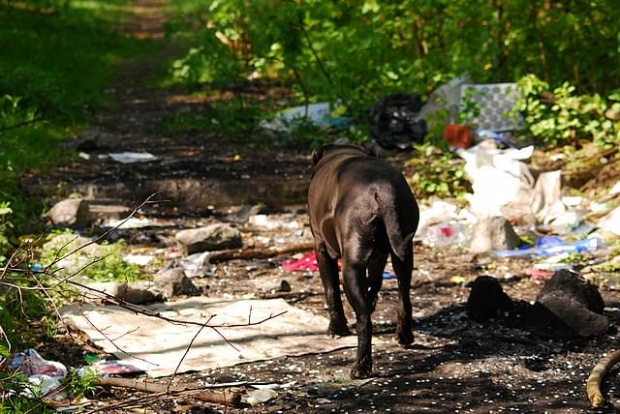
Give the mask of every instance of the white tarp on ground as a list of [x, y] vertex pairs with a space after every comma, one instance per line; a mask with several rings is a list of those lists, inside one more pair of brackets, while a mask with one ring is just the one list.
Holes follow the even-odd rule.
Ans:
[[[290, 306], [283, 299], [261, 300], [229, 300], [199, 297], [174, 302], [151, 305], [147, 308], [167, 318], [204, 323], [208, 321], [210, 325], [246, 325], [249, 317], [254, 322], [285, 311], [283, 315], [258, 325], [232, 328], [219, 328], [220, 333], [240, 351], [237, 351], [212, 329], [204, 328], [194, 341], [190, 350], [184, 360], [183, 355], [199, 329], [196, 325], [173, 324], [154, 317], [145, 316], [116, 306], [103, 306], [87, 305], [65, 307], [62, 312], [63, 317], [85, 332], [97, 346], [120, 359], [134, 363], [142, 368], [152, 377], [172, 375], [182, 358], [183, 362], [177, 372], [198, 371], [275, 358], [287, 355], [292, 356], [329, 351], [358, 344], [356, 336], [333, 339], [326, 335], [328, 320], [324, 317]], [[373, 338], [373, 343], [380, 343], [379, 338]]]

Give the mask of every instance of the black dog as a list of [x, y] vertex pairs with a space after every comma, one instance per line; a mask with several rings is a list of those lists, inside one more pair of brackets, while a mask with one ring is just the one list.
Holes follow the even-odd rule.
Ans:
[[371, 375], [372, 368], [371, 345], [372, 329], [371, 318], [382, 282], [384, 269], [389, 254], [398, 280], [401, 305], [398, 310], [396, 337], [400, 344], [407, 345], [413, 343], [410, 288], [413, 265], [413, 239], [419, 220], [419, 210], [411, 190], [400, 172], [376, 156], [372, 151], [353, 145], [328, 145], [316, 149], [313, 153], [314, 168], [308, 198], [311, 230], [314, 236], [316, 254], [330, 318], [328, 334], [344, 336], [349, 333], [341, 299], [338, 272], [338, 259], [342, 257], [342, 270], [344, 291], [356, 315], [358, 341], [357, 360], [351, 371], [351, 378], [365, 378]]

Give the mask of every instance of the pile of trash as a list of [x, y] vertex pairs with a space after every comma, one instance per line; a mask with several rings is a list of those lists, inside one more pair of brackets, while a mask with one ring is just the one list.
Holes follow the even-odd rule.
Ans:
[[[574, 196], [568, 197], [562, 195], [560, 170], [538, 173], [532, 172], [527, 163], [533, 153], [534, 147], [501, 149], [494, 141], [487, 140], [467, 149], [457, 149], [457, 154], [465, 160], [465, 171], [472, 184], [472, 193], [465, 195], [469, 203], [468, 208], [460, 208], [449, 202], [442, 200], [421, 207], [420, 223], [416, 240], [436, 249], [452, 248], [465, 248], [476, 254], [488, 254], [498, 259], [511, 258], [525, 258], [535, 262], [530, 272], [534, 276], [551, 275], [556, 271], [574, 267], [568, 259], [571, 255], [583, 253], [607, 253], [609, 241], [620, 235], [620, 209], [611, 202], [605, 203]], [[602, 194], [600, 198], [610, 200], [620, 193], [620, 181], [606, 194]]]
[[75, 375], [81, 378], [86, 376], [106, 378], [112, 375], [141, 373], [143, 370], [125, 361], [119, 360], [94, 360], [89, 364], [74, 370], [67, 369], [65, 365], [56, 361], [47, 360], [41, 356], [37, 350], [29, 348], [23, 351], [10, 354], [0, 365], [0, 371], [23, 375], [25, 379], [21, 386], [21, 390], [8, 391], [9, 395], [13, 392], [17, 393], [26, 398], [43, 398], [52, 401], [66, 412], [77, 412], [87, 402], [81, 400], [73, 401], [72, 396], [68, 395], [67, 390], [64, 384], [69, 375]]

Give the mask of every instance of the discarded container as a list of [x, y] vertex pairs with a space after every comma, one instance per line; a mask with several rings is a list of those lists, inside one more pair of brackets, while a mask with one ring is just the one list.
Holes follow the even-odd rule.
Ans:
[[426, 235], [425, 243], [434, 248], [459, 247], [463, 247], [467, 244], [468, 236], [465, 227], [461, 222], [447, 222], [439, 224], [430, 227], [427, 232]]
[[449, 124], [444, 127], [443, 137], [450, 147], [457, 148], [468, 148], [472, 146], [473, 140], [471, 130], [468, 125], [454, 124]]

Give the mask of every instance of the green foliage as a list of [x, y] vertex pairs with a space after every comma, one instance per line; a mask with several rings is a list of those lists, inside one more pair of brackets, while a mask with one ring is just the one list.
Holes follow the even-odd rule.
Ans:
[[[212, 105], [204, 111], [200, 113], [189, 113], [171, 116], [167, 116], [162, 119], [162, 126], [164, 130], [169, 133], [193, 133], [201, 131], [212, 132], [227, 139], [240, 134], [250, 134], [256, 129], [261, 118], [267, 115], [265, 110], [268, 105], [264, 103], [262, 105], [254, 100], [239, 95], [236, 99], [214, 101]], [[217, 95], [214, 90], [214, 95]]]
[[47, 414], [55, 413], [55, 410], [47, 408], [39, 399], [26, 398], [23, 394], [32, 388], [31, 384], [26, 376], [20, 373], [0, 372], [0, 386], [2, 390], [2, 398], [0, 401], [0, 412], [7, 414], [23, 414], [34, 413]]
[[96, 371], [88, 367], [80, 371], [70, 371], [67, 376], [62, 380], [63, 384], [66, 388], [66, 392], [70, 394], [74, 398], [82, 396], [90, 396], [95, 394], [98, 375]]
[[131, 282], [143, 280], [143, 278], [138, 265], [125, 262], [122, 258], [120, 253], [121, 247], [120, 243], [109, 245], [109, 252], [102, 260], [98, 261], [84, 269], [81, 274], [95, 281], [108, 281]]
[[[94, 244], [68, 257], [61, 263], [51, 269], [61, 276], [69, 276], [79, 271], [79, 275], [94, 281], [109, 281], [130, 282], [144, 279], [138, 265], [125, 262], [122, 257], [122, 249], [124, 244], [123, 240], [113, 243]], [[43, 246], [39, 256], [44, 267], [51, 265], [55, 259], [78, 247], [83, 241], [75, 240], [78, 238], [70, 233], [65, 233], [51, 237], [50, 241]]]
[[597, 94], [591, 95], [577, 95], [575, 86], [565, 83], [554, 89], [551, 96], [549, 92], [549, 85], [533, 75], [529, 75], [518, 81], [518, 86], [523, 96], [514, 109], [524, 114], [526, 130], [541, 142], [549, 146], [558, 146], [567, 145], [578, 146], [581, 141], [586, 140], [604, 146], [614, 145], [620, 142], [620, 122], [607, 117], [608, 111], [620, 113], [619, 95], [613, 94], [606, 100]]
[[379, 97], [391, 92], [414, 91], [426, 94], [454, 76], [467, 72], [479, 83], [518, 79], [529, 72], [557, 85], [567, 81], [574, 83], [581, 91], [602, 91], [620, 87], [620, 67], [611, 67], [607, 63], [618, 58], [617, 34], [620, 30], [620, 11], [611, 0], [593, 2], [581, 0], [572, 3], [517, 0], [497, 2], [461, 0], [449, 1], [408, 0], [396, 2], [377, 0], [356, 1], [232, 0], [174, 0], [177, 17], [170, 26], [171, 34], [187, 41], [189, 53], [174, 64], [175, 77], [189, 82], [228, 81], [256, 76], [285, 78], [293, 83], [298, 94], [332, 102], [341, 99], [358, 119], [365, 119], [365, 109]]
[[14, 211], [14, 221], [20, 225], [36, 222], [43, 207], [37, 202], [22, 203], [16, 181], [20, 173], [33, 170], [41, 171], [69, 160], [74, 155], [58, 147], [59, 140], [69, 138], [87, 123], [94, 111], [106, 102], [102, 91], [111, 79], [111, 70], [122, 58], [152, 50], [147, 41], [127, 38], [111, 29], [127, 17], [126, 0], [28, 0], [16, 2], [0, 2], [0, 124], [0, 201], [10, 201]]
[[4, 331], [5, 335], [10, 339], [13, 346], [19, 348], [24, 346], [28, 346], [32, 343], [34, 332], [23, 328], [33, 321], [40, 321], [40, 326], [45, 327], [48, 333], [55, 331], [55, 321], [51, 316], [50, 303], [45, 295], [40, 291], [33, 289], [40, 281], [33, 276], [15, 272], [10, 272], [6, 274], [14, 286], [3, 286], [0, 295], [0, 325]]
[[410, 159], [407, 163], [407, 167], [411, 167], [413, 171], [413, 175], [410, 180], [410, 184], [417, 197], [424, 199], [432, 197], [445, 198], [454, 198], [464, 202], [464, 195], [471, 190], [470, 185], [465, 176], [464, 169], [464, 161], [458, 157], [447, 151], [442, 151], [437, 148], [432, 146], [423, 145], [416, 147], [416, 151], [427, 156], [418, 157]]
[[9, 202], [0, 202], [0, 266], [4, 263], [6, 259], [5, 254], [9, 249], [11, 245], [9, 241], [8, 232], [13, 227], [12, 223], [9, 218], [12, 212]]
[[[49, 0], [44, 3], [53, 13], [37, 13], [4, 3], [0, 7], [0, 49], [4, 52], [0, 56], [0, 70], [4, 75], [0, 80], [0, 94], [19, 97], [26, 107], [36, 110], [38, 115], [50, 120], [83, 118], [102, 102], [101, 88], [110, 80], [110, 72], [102, 69], [109, 68], [123, 56], [139, 52], [138, 43], [110, 30], [109, 23], [123, 19], [126, 15], [122, 8], [126, 4], [125, 0], [97, 0], [93, 1], [73, 0]], [[34, 2], [33, 7], [40, 6]]]

